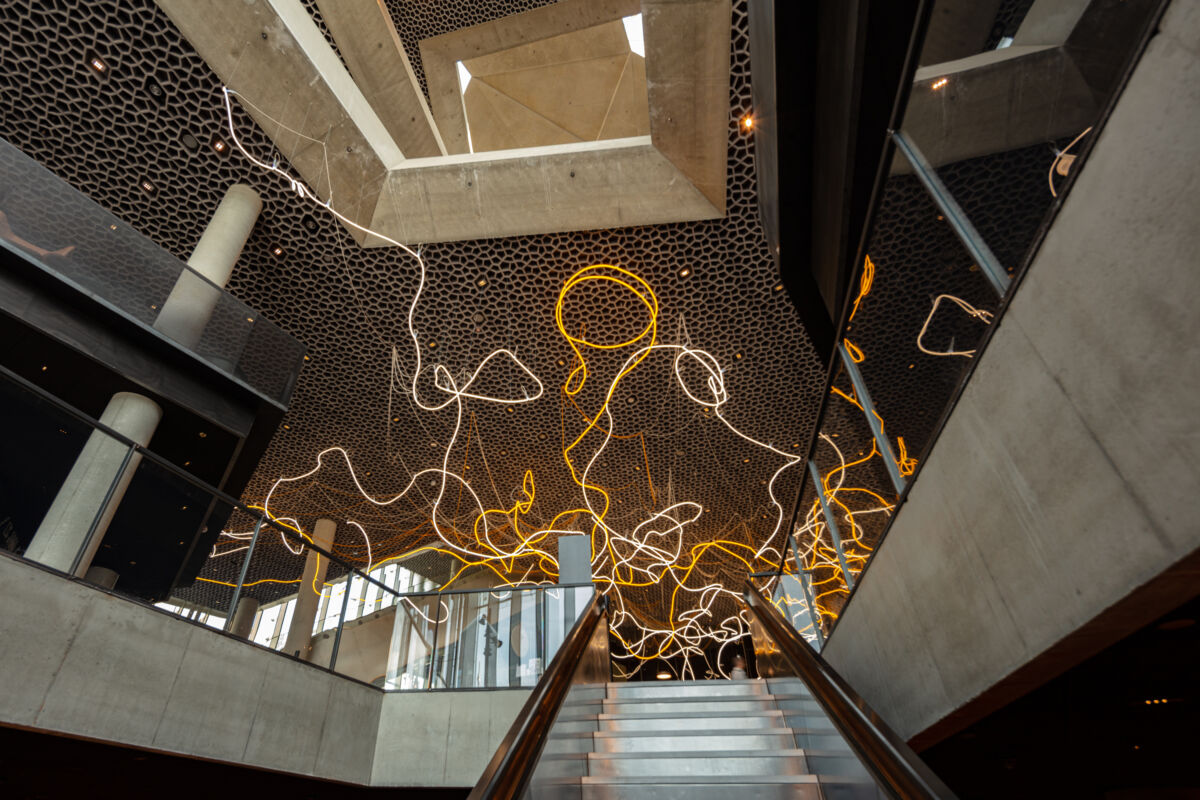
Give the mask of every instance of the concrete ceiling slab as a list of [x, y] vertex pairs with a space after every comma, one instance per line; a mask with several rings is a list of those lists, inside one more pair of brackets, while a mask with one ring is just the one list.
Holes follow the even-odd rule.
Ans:
[[[407, 159], [382, 118], [371, 105], [399, 78], [398, 53], [387, 54], [387, 75], [361, 89], [298, 0], [253, 0], [231, 5], [214, 0], [155, 0], [220, 77], [245, 99], [254, 117], [300, 174], [324, 198], [332, 187], [336, 208], [351, 219], [409, 244], [719, 218], [725, 211], [731, 0], [585, 0], [570, 0], [421, 42], [432, 107], [448, 156]], [[455, 128], [443, 128], [443, 100], [464, 115], [455, 62], [495, 54], [609, 22], [599, 48], [616, 49], [624, 34], [619, 18], [642, 12], [650, 137], [617, 138], [596, 149], [579, 148], [579, 143], [555, 144], [532, 151], [494, 151], [483, 158], [463, 153], [466, 143]], [[513, 71], [486, 81], [501, 84], [527, 107], [578, 137], [598, 135], [615, 106], [614, 132], [626, 132], [637, 120], [631, 87], [619, 92], [622, 82], [636, 83], [635, 75], [626, 76], [626, 56], [604, 67], [582, 61], [582, 73], [558, 76], [563, 84], [592, 80], [611, 86], [588, 114], [589, 129], [564, 124], [573, 96], [560, 93], [535, 101], [529, 84], [522, 88]], [[571, 167], [580, 160], [602, 159], [605, 176], [589, 183], [583, 194]], [[540, 191], [526, 191], [529, 180], [514, 165], [533, 170]], [[356, 240], [367, 245], [387, 245], [385, 240], [356, 232]], [[392, 35], [387, 29], [370, 40], [382, 51]], [[464, 194], [455, 181], [471, 174], [471, 192]], [[545, 59], [555, 55], [555, 45], [531, 49]], [[349, 46], [356, 53], [367, 39], [364, 35]], [[384, 184], [392, 187], [384, 203], [378, 191]], [[493, 114], [503, 103], [489, 95]], [[523, 196], [527, 207], [508, 205]]]

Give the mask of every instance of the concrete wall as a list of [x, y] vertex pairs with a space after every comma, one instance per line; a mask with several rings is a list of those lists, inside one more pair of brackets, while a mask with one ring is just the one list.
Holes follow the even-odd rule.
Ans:
[[0, 694], [0, 723], [354, 783], [370, 781], [381, 693], [163, 613], [67, 579], [11, 557], [0, 557], [0, 640], [0, 674], [5, 675], [5, 691]]
[[[4, 675], [4, 691], [0, 693], [0, 724], [9, 725], [356, 784], [473, 786], [530, 690], [388, 694], [67, 578], [11, 556], [0, 553], [0, 675]], [[353, 628], [344, 650], [359, 630], [367, 632], [384, 617]]]
[[529, 696], [530, 689], [464, 692], [384, 693], [374, 760], [373, 784], [381, 786], [473, 786]]
[[[1200, 431], [1195, 412], [1200, 390], [1200, 267], [1200, 3], [1175, 0], [1154, 37], [938, 442], [826, 648], [827, 658], [905, 738], [927, 730], [1060, 645], [1084, 625], [1093, 636], [1074, 653], [1076, 661], [1128, 631], [1093, 624], [1114, 615], [1119, 602], [1164, 572], [1200, 548]], [[1068, 655], [1059, 654], [1055, 669], [1070, 667]], [[1192, 574], [1190, 592], [1200, 587], [1200, 574]], [[1133, 611], [1156, 612], [1140, 600]]]

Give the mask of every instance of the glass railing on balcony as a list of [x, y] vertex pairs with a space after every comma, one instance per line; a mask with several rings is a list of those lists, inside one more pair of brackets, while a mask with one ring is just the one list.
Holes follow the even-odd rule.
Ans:
[[1147, 41], [1157, 2], [1082, 3], [1061, 14], [1046, 14], [1031, 3], [983, 4], [964, 13], [955, 31], [977, 30], [978, 42], [945, 36], [935, 23], [961, 12], [963, 4], [938, 1], [933, 6], [930, 32], [903, 117], [896, 117], [870, 223], [860, 246], [818, 426], [807, 449], [806, 480], [797, 500], [792, 541], [779, 583], [758, 583], [773, 604], [817, 647], [830, 634], [884, 537], [1007, 305], [1081, 169], [1126, 75]]
[[[92, 583], [118, 595], [387, 690], [527, 688], [535, 685], [594, 592], [592, 584], [438, 590], [426, 561], [384, 556], [364, 570], [334, 552], [339, 546], [321, 547], [293, 521], [282, 522], [225, 494], [12, 373], [0, 371], [0, 489], [0, 550]], [[100, 508], [65, 505], [63, 487], [74, 467], [88, 452], [96, 453], [93, 474], [112, 475]], [[185, 576], [188, 550], [199, 544], [210, 552], [202, 575]], [[60, 554], [65, 531], [77, 545], [73, 552]], [[12, 492], [19, 471], [21, 492]], [[279, 558], [282, 547], [293, 557]]]
[[[0, 138], [0, 246], [21, 254], [26, 260], [130, 320], [164, 338], [276, 402], [287, 403], [303, 360], [304, 345], [246, 305], [94, 202], [4, 140]], [[211, 316], [201, 331], [182, 331], [161, 314], [173, 292], [188, 294], [190, 300], [212, 308]]]

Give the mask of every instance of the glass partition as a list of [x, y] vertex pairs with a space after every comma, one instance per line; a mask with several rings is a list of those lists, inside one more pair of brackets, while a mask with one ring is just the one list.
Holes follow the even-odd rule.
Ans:
[[[220, 370], [240, 380], [267, 397], [283, 403], [290, 395], [304, 355], [304, 345], [220, 287], [215, 285], [4, 140], [0, 142], [0, 246], [19, 252], [32, 264], [66, 282], [144, 327], [151, 328]], [[171, 316], [183, 301], [213, 310], [207, 324], [194, 330]]]
[[1009, 296], [1085, 161], [1090, 144], [1153, 22], [1154, 2], [1078, 3], [1052, 13], [1028, 0], [973, 5], [936, 0], [905, 114], [892, 138], [894, 149], [840, 331], [836, 370], [810, 453], [812, 475], [800, 494], [795, 533], [797, 577], [812, 596], [799, 602], [795, 592], [777, 588], [775, 605], [815, 611], [821, 631], [828, 635], [893, 519], [896, 506], [919, 471]]

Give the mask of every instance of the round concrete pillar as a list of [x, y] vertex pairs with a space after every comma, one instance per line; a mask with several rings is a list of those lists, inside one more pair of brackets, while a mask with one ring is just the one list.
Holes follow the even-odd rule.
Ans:
[[255, 619], [261, 603], [256, 599], [249, 597], [242, 597], [239, 601], [229, 632], [241, 638], [249, 638], [252, 632]]
[[[312, 649], [312, 633], [329, 559], [309, 548], [293, 614], [285, 645], [284, 652], [308, 660]], [[337, 530], [337, 523], [333, 519], [321, 518], [315, 523], [313, 535], [314, 544], [327, 552], [331, 549]]]
[[84, 575], [84, 580], [96, 586], [108, 589], [113, 589], [119, 577], [119, 573], [109, 568], [96, 566], [90, 566]]
[[[122, 472], [128, 446], [98, 430], [93, 431], [25, 552], [24, 557], [68, 573], [82, 547], [83, 553], [75, 574], [84, 576], [142, 457], [135, 452]], [[101, 423], [144, 446], [148, 444], [162, 416], [162, 410], [155, 402], [139, 394], [123, 392], [114, 395], [100, 418]], [[89, 541], [87, 534], [94, 521], [98, 522]]]
[[191, 270], [181, 274], [154, 323], [154, 327], [187, 347], [194, 347], [199, 342], [262, 208], [261, 198], [252, 188], [244, 184], [235, 184], [228, 189], [188, 261]]

